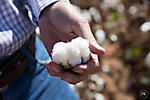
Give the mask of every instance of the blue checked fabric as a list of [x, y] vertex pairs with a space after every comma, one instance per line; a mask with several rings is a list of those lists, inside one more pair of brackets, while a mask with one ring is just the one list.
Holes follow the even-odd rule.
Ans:
[[[47, 6], [55, 2], [60, 0], [0, 0], [0, 59], [5, 56], [11, 55], [14, 52], [23, 45], [29, 36], [33, 33], [36, 26], [38, 26], [38, 18], [40, 14], [41, 11]], [[69, 2], [69, 0], [65, 0], [68, 2]]]

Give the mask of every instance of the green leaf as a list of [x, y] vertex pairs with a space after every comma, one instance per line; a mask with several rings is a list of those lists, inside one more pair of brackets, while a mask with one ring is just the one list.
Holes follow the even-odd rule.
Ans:
[[130, 59], [135, 56], [141, 54], [141, 53], [143, 50], [143, 49], [139, 47], [140, 48], [127, 49], [125, 52], [125, 57], [126, 59]]
[[112, 17], [114, 19], [118, 19], [122, 17], [122, 16], [119, 12], [115, 11], [111, 11], [113, 12], [110, 12], [110, 17]]

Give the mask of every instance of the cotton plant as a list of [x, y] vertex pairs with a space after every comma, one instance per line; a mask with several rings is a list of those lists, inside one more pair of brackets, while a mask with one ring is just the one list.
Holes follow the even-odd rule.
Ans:
[[95, 99], [96, 100], [105, 100], [105, 97], [100, 93], [96, 93], [94, 97]]
[[90, 59], [90, 55], [89, 42], [87, 40], [80, 37], [78, 37], [74, 39], [70, 42], [64, 43], [66, 42], [57, 42], [54, 46], [52, 50], [52, 61], [63, 66], [65, 69], [69, 69], [79, 64], [85, 63]]
[[92, 17], [89, 11], [85, 9], [83, 9], [82, 11], [81, 9], [81, 14], [85, 17], [88, 22], [91, 22], [92, 21]]
[[96, 31], [95, 34], [96, 39], [99, 44], [101, 44], [105, 41], [106, 37], [106, 34], [104, 30], [100, 29]]
[[143, 32], [147, 32], [150, 31], [150, 21], [146, 22], [145, 22], [140, 26], [140, 30]]
[[109, 34], [109, 36], [108, 36], [112, 42], [116, 42], [118, 40], [118, 36], [115, 34]]
[[91, 81], [95, 82], [97, 86], [96, 90], [98, 91], [102, 91], [104, 89], [105, 81], [104, 79], [95, 74], [92, 74], [90, 78], [91, 78]]
[[98, 24], [102, 19], [101, 15], [99, 11], [96, 7], [91, 7], [89, 10], [89, 12], [93, 18]]

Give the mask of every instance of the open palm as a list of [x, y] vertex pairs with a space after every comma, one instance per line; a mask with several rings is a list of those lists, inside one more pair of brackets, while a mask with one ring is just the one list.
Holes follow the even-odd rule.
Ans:
[[61, 77], [61, 79], [73, 84], [77, 83], [85, 79], [89, 73], [95, 70], [99, 65], [97, 54], [100, 55], [104, 53], [105, 52], [103, 48], [98, 45], [94, 37], [93, 36], [88, 23], [84, 17], [77, 11], [76, 10], [72, 5], [68, 3], [63, 1], [58, 1], [60, 2], [56, 2], [51, 8], [49, 7], [45, 8], [41, 14], [40, 18], [39, 19], [39, 25], [41, 33], [41, 37], [46, 48], [50, 56], [51, 56], [52, 48], [55, 43], [59, 41], [63, 41], [66, 42], [71, 40], [76, 37], [82, 37], [88, 40], [90, 45], [89, 47], [90, 47], [91, 52], [92, 52], [90, 61], [87, 62], [87, 64], [82, 64], [74, 67], [73, 70], [74, 71], [81, 74], [76, 74], [69, 72], [64, 71], [64, 69], [60, 66], [56, 64], [51, 61], [47, 62], [46, 66], [50, 75], [55, 76]]

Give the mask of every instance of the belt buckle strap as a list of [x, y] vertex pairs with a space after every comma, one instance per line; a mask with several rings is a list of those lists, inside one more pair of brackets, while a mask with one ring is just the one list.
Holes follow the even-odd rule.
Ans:
[[[31, 66], [34, 61], [34, 54], [32, 54], [32, 51], [34, 51], [34, 33], [31, 37], [31, 41], [30, 38], [27, 42], [29, 43], [24, 43], [27, 45], [22, 46], [22, 48], [17, 51], [8, 59], [7, 63], [4, 64], [0, 69], [0, 93], [5, 89], [6, 89], [7, 86], [5, 85], [7, 85], [11, 82], [16, 78], [22, 75], [23, 72], [25, 68], [29, 67], [30, 70], [32, 70], [32, 67]], [[32, 48], [30, 51], [29, 48], [32, 47]]]

